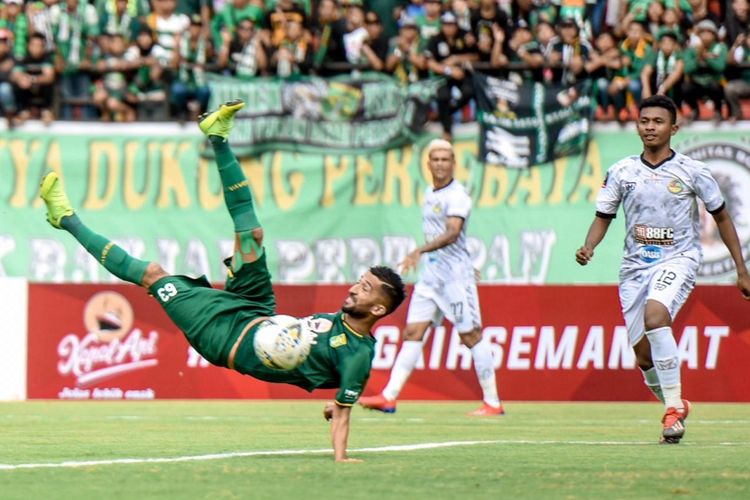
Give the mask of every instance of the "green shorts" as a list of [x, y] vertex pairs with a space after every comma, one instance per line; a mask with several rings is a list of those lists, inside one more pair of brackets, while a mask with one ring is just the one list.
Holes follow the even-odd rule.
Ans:
[[176, 275], [164, 277], [153, 284], [149, 289], [149, 293], [155, 297], [172, 320], [185, 335], [190, 344], [209, 362], [218, 366], [226, 367], [230, 350], [246, 325], [255, 318], [263, 316], [271, 316], [275, 314], [275, 298], [264, 253], [257, 261], [244, 265], [235, 273], [229, 272], [224, 291], [212, 288], [205, 276], [196, 279], [185, 276]]

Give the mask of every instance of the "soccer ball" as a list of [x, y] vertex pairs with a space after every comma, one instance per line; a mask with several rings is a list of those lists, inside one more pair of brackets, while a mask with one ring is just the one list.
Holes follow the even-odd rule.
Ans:
[[306, 320], [286, 315], [276, 315], [260, 323], [259, 327], [255, 333], [253, 345], [257, 356], [266, 367], [286, 371], [294, 369], [306, 360], [315, 341], [316, 334], [312, 331]]

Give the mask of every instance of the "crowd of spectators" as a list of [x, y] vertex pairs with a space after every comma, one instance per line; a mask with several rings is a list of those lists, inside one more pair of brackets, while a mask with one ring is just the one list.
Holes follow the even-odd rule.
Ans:
[[519, 81], [572, 84], [591, 78], [601, 119], [627, 121], [639, 100], [655, 93], [670, 95], [685, 111], [685, 120], [697, 119], [699, 108], [712, 110], [714, 119], [742, 119], [741, 99], [750, 97], [750, 0], [149, 0], [2, 0], [0, 7], [0, 106], [12, 126], [32, 117], [48, 122], [56, 118], [130, 121], [135, 120], [184, 119], [205, 110], [209, 97], [207, 74], [212, 72], [244, 79], [268, 76], [291, 78], [304, 74], [330, 75], [367, 70], [385, 72], [407, 84], [432, 74], [445, 75], [447, 84], [436, 95], [438, 115], [447, 137], [457, 109], [462, 109], [473, 96], [470, 72], [479, 70]]

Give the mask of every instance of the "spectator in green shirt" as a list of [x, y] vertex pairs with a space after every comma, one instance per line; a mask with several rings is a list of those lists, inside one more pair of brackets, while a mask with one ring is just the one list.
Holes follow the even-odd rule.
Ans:
[[698, 100], [706, 96], [713, 102], [715, 111], [713, 120], [720, 121], [723, 96], [722, 80], [725, 78], [723, 74], [727, 64], [727, 47], [722, 43], [718, 41], [718, 30], [713, 21], [706, 19], [696, 25], [695, 30], [698, 35], [699, 41], [685, 51], [685, 68], [686, 80], [683, 87], [683, 92], [685, 101], [691, 109], [689, 120], [694, 120], [698, 115]]
[[682, 82], [684, 71], [684, 65], [683, 56], [678, 39], [678, 34], [672, 31], [666, 30], [658, 33], [658, 50], [650, 54], [645, 63], [641, 77], [643, 88], [642, 97], [647, 98], [655, 94], [665, 95], [671, 98], [679, 108], [682, 101]]
[[609, 93], [614, 102], [618, 120], [623, 121], [627, 120], [629, 114], [626, 108], [629, 97], [632, 101], [632, 105], [636, 106], [640, 103], [642, 91], [641, 74], [645, 62], [650, 55], [652, 51], [643, 23], [631, 21], [627, 30], [627, 38], [620, 44], [620, 50], [622, 65], [619, 76], [615, 77], [609, 89]]
[[233, 36], [239, 22], [245, 19], [251, 19], [255, 26], [260, 26], [265, 18], [265, 14], [262, 8], [247, 0], [233, 0], [230, 2], [226, 3], [221, 11], [216, 14], [212, 22], [212, 34], [215, 47], [221, 47], [223, 40], [221, 34], [222, 30], [227, 29]]
[[0, 28], [4, 28], [13, 33], [13, 53], [16, 58], [22, 58], [26, 56], [27, 42], [29, 32], [28, 21], [23, 11], [23, 0], [5, 0], [5, 6], [4, 13], [0, 21]]

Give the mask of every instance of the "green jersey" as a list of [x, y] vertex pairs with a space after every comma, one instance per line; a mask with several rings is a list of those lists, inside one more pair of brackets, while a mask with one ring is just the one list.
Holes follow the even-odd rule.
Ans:
[[360, 396], [369, 378], [374, 352], [375, 340], [370, 334], [361, 334], [352, 329], [343, 319], [342, 312], [333, 314], [318, 313], [310, 317], [313, 330], [318, 334], [317, 343], [313, 345], [308, 358], [298, 367], [289, 371], [274, 370], [263, 365], [256, 355], [253, 346], [253, 337], [258, 327], [254, 327], [242, 342], [235, 357], [235, 369], [239, 372], [265, 381], [292, 384], [309, 391], [320, 388], [339, 388], [335, 400], [341, 406], [352, 406]]

